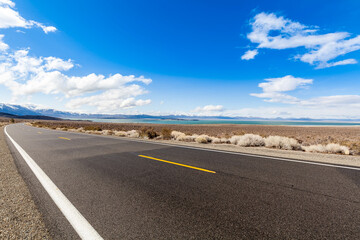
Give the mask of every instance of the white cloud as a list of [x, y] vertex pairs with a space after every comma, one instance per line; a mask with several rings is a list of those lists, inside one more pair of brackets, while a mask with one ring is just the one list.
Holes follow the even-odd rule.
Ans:
[[29, 21], [30, 26], [36, 26], [41, 28], [46, 34], [50, 32], [54, 32], [58, 30], [53, 26], [46, 26], [41, 23], [34, 21], [30, 20], [32, 21]]
[[31, 20], [27, 20], [22, 17], [14, 8], [15, 7], [15, 3], [9, 0], [0, 0], [0, 28], [11, 28], [18, 27], [23, 28], [40, 27], [46, 33], [53, 32], [57, 30], [55, 27], [51, 26], [45, 26], [44, 24]]
[[141, 84], [147, 85], [151, 83], [151, 79], [144, 78], [143, 76], [137, 77], [133, 75], [125, 76], [117, 73], [108, 77], [92, 73], [84, 76], [69, 76], [63, 72], [75, 67], [71, 59], [65, 60], [54, 57], [35, 57], [29, 56], [29, 50], [19, 50], [11, 53], [5, 52], [0, 59], [0, 84], [5, 86], [11, 91], [14, 98], [25, 97], [40, 93], [45, 94], [59, 94], [65, 96], [69, 101], [66, 105], [71, 108], [78, 109], [84, 106], [91, 106], [96, 107], [98, 111], [104, 111], [109, 112], [118, 110], [124, 108], [128, 108], [145, 105], [151, 102], [149, 99], [143, 100], [134, 98], [147, 93]]
[[263, 89], [263, 93], [253, 93], [249, 95], [261, 98], [266, 98], [268, 102], [278, 102], [293, 103], [298, 101], [297, 98], [284, 93], [285, 92], [292, 91], [298, 88], [298, 87], [302, 87], [313, 83], [312, 79], [297, 78], [290, 75], [279, 78], [273, 78], [265, 79], [266, 82], [260, 83], [258, 86]]
[[5, 51], [10, 47], [5, 43], [3, 41], [3, 39], [4, 35], [0, 34], [0, 53], [1, 51]]
[[[92, 73], [84, 76], [71, 76], [64, 73], [74, 67], [74, 62], [70, 59], [66, 60], [52, 56], [46, 57], [35, 57], [29, 55], [29, 49], [25, 49], [8, 52], [9, 46], [2, 40], [5, 35], [0, 35], [0, 85], [3, 85], [12, 92], [13, 101], [20, 98], [28, 98], [35, 94], [53, 94], [60, 95], [55, 97], [68, 100], [66, 106], [79, 110], [83, 107], [90, 106], [96, 107], [98, 111], [109, 112], [127, 108], [149, 104], [151, 100], [136, 99], [135, 97], [148, 93], [142, 85], [150, 84], [152, 80], [142, 77], [144, 76], [136, 77], [134, 75], [124, 76], [119, 73], [105, 77], [104, 75]], [[6, 0], [0, 0], [0, 28], [8, 28], [19, 27], [24, 28], [39, 27], [46, 33], [57, 31], [54, 26], [45, 26], [44, 24], [31, 20], [26, 20], [14, 9], [15, 5], [12, 1]]]
[[338, 108], [344, 107], [347, 108], [352, 108], [350, 107], [359, 108], [360, 106], [360, 95], [335, 95], [333, 96], [325, 96], [314, 98], [307, 100], [303, 100], [298, 103], [301, 105], [311, 107], [316, 107], [320, 106], [324, 108], [333, 108], [331, 107]]
[[70, 69], [74, 66], [71, 60], [72, 59], [67, 59], [69, 60], [65, 61], [59, 58], [53, 57], [47, 57], [43, 59], [47, 62], [46, 63], [45, 66], [46, 70], [55, 70], [66, 71]]
[[254, 50], [249, 50], [245, 52], [245, 54], [240, 58], [243, 60], [249, 60], [254, 59], [257, 54], [258, 54], [258, 50], [256, 49]]
[[207, 105], [203, 107], [198, 107], [194, 109], [194, 112], [220, 112], [224, 110], [224, 107], [221, 105]]
[[15, 3], [10, 0], [0, 0], [0, 6], [6, 6], [15, 7]]
[[357, 63], [355, 59], [349, 59], [333, 62], [329, 62], [338, 57], [360, 49], [360, 36], [350, 38], [351, 34], [346, 32], [339, 32], [320, 34], [318, 27], [310, 27], [274, 14], [275, 13], [259, 13], [254, 17], [250, 23], [253, 31], [246, 36], [253, 43], [259, 44], [255, 47], [258, 49], [263, 48], [282, 50], [281, 49], [297, 48], [301, 47], [305, 48], [305, 53], [297, 55], [295, 58], [307, 63], [314, 65], [318, 68], [323, 68]]
[[320, 65], [316, 68], [319, 68], [317, 69], [330, 67], [342, 65], [356, 64], [358, 63], [357, 60], [353, 59], [344, 59], [346, 60], [336, 61], [338, 62], [327, 63]]
[[120, 89], [113, 89], [106, 91], [101, 94], [88, 97], [78, 98], [73, 99], [68, 102], [66, 106], [71, 109], [77, 109], [85, 105], [88, 106], [92, 106], [96, 107], [99, 112], [111, 112], [115, 111], [119, 109], [125, 109], [140, 106], [146, 105], [151, 103], [150, 99], [143, 100], [141, 99], [136, 99], [133, 97], [147, 93], [146, 91], [142, 89], [139, 85], [131, 85], [129, 86], [125, 86]]
[[[263, 111], [258, 108], [254, 108], [245, 113], [248, 115], [264, 117], [276, 115], [277, 116], [284, 116], [284, 114], [279, 114], [286, 112], [289, 117], [329, 118], [359, 118], [360, 114], [360, 95], [343, 95], [323, 96], [306, 99], [299, 99], [286, 93], [308, 85], [313, 83], [312, 79], [295, 78], [295, 77], [289, 75], [281, 78], [264, 79], [268, 82], [259, 83], [259, 87], [263, 89], [263, 93], [249, 94], [253, 96], [266, 99], [265, 102], [279, 102], [296, 106], [281, 108], [267, 108]], [[246, 112], [235, 111], [231, 112], [227, 111], [226, 114], [238, 114]]]

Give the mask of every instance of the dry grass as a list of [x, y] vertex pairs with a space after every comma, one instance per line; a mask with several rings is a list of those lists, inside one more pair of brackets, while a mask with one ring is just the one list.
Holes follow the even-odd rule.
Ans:
[[152, 128], [154, 127], [145, 127], [145, 126], [141, 128], [139, 132], [141, 137], [149, 139], [153, 139], [157, 137], [158, 136], [160, 135]]
[[301, 146], [297, 140], [293, 138], [278, 136], [270, 136], [266, 138], [265, 139], [265, 145], [266, 147], [283, 149], [286, 150], [300, 150], [301, 148]]
[[[98, 126], [93, 126], [89, 125], [91, 126], [85, 126], [83, 129], [86, 131], [102, 131], [102, 128]], [[71, 126], [69, 127], [66, 126], [66, 128], [73, 128]]]
[[162, 127], [161, 132], [162, 139], [166, 140], [170, 140], [171, 138], [171, 133], [173, 131], [169, 128], [163, 128]]

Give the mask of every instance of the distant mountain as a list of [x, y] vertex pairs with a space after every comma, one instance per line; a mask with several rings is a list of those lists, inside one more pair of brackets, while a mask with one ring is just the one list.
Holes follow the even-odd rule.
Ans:
[[114, 114], [86, 114], [63, 111], [60, 111], [52, 109], [42, 109], [36, 106], [32, 105], [20, 105], [8, 104], [0, 103], [0, 112], [4, 114], [11, 114], [25, 118], [31, 116], [32, 120], [37, 116], [41, 118], [40, 116], [45, 117], [59, 118], [66, 119], [144, 119], [177, 120], [187, 120], [191, 121], [202, 120], [227, 120], [260, 121], [360, 121], [360, 119], [322, 119], [300, 118], [271, 118], [249, 117], [239, 117], [217, 116], [204, 116], [172, 115], [155, 116], [151, 115], [142, 114], [136, 115]]
[[29, 107], [18, 105], [8, 104], [0, 103], [0, 112], [5, 113], [16, 115], [43, 115], [38, 113], [37, 112]]
[[0, 117], [16, 118], [21, 119], [32, 119], [53, 120], [61, 120], [61, 118], [47, 115], [48, 114], [42, 114], [42, 111], [37, 111], [35, 107], [29, 106], [16, 105], [10, 104], [6, 104], [0, 103]]
[[57, 118], [53, 117], [38, 115], [17, 115], [11, 114], [0, 112], [0, 117], [12, 118], [17, 119], [31, 119], [48, 120], [62, 120], [61, 118]]
[[12, 118], [16, 117], [16, 115], [5, 113], [0, 112], [0, 117], [3, 117]]

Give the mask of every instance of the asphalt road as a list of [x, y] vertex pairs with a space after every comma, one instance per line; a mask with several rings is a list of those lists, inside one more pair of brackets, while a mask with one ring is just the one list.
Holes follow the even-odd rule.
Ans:
[[[329, 166], [314, 165], [303, 162], [280, 161], [275, 159], [194, 149], [137, 141], [133, 141], [122, 138], [80, 134], [41, 129], [18, 124], [7, 126], [7, 132], [36, 162], [62, 192], [104, 239], [360, 239], [360, 171]], [[41, 211], [44, 215], [45, 221], [55, 239], [75, 239], [80, 238], [46, 192], [14, 147], [9, 143], [16, 160], [16, 164], [28, 185]], [[187, 165], [182, 166], [173, 163]]]

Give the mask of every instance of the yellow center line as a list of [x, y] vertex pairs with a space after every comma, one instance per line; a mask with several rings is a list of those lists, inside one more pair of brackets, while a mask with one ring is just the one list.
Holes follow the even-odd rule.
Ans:
[[216, 173], [217, 172], [213, 171], [205, 169], [192, 166], [178, 163], [169, 161], [156, 158], [154, 158], [149, 156], [141, 155], [137, 155], [140, 157], [146, 158], [158, 161], [167, 163], [176, 165], [189, 168], [201, 171], [212, 173]]
[[71, 139], [63, 137], [58, 137], [58, 138], [66, 140], [71, 140]]

